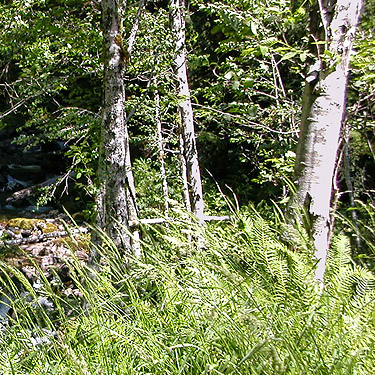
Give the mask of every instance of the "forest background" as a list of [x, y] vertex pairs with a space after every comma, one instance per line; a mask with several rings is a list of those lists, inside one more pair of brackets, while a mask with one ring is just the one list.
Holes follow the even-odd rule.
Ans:
[[[375, 80], [374, 1], [368, 0], [356, 35], [346, 98], [347, 102], [333, 175], [330, 226], [333, 237], [326, 274], [327, 295], [318, 290], [313, 279], [316, 263], [309, 214], [302, 214], [304, 220], [292, 222], [284, 217], [294, 191], [296, 154], [302, 115], [303, 94], [318, 48], [325, 40], [312, 40], [311, 24], [322, 3], [292, 1], [191, 1], [184, 15], [190, 98], [194, 114], [197, 151], [203, 185], [205, 215], [232, 215], [231, 223], [210, 223], [203, 227], [183, 210], [188, 210], [181, 159], [182, 121], [178, 109], [186, 97], [179, 95], [175, 64], [176, 36], [169, 1], [128, 2], [124, 8], [121, 51], [125, 69], [123, 83], [125, 87], [124, 120], [129, 133], [131, 163], [136, 197], [136, 220], [163, 217], [170, 221], [170, 226], [144, 229], [141, 245], [145, 260], [135, 260], [134, 269], [117, 269], [114, 260], [108, 260], [111, 270], [81, 288], [94, 288], [93, 315], [97, 320], [109, 300], [117, 307], [105, 316], [123, 341], [129, 334], [129, 316], [117, 310], [119, 295], [129, 294], [125, 302], [132, 311], [138, 309], [139, 315], [130, 319], [135, 326], [151, 319], [155, 325], [145, 336], [155, 337], [155, 347], [144, 349], [148, 355], [136, 355], [133, 373], [162, 373], [167, 367], [171, 373], [368, 373], [373, 367], [371, 327], [373, 323], [374, 191], [375, 162], [374, 141]], [[40, 205], [51, 199], [60, 204], [69, 203], [72, 212], [84, 212], [85, 220], [95, 223], [103, 176], [100, 167], [103, 143], [102, 114], [105, 110], [102, 2], [78, 0], [2, 1], [1, 8], [1, 84], [0, 118], [2, 131], [27, 152], [59, 142], [64, 156], [55, 171], [62, 177], [41, 196]], [[44, 350], [44, 363], [29, 355], [24, 362], [30, 370], [54, 360], [54, 366], [72, 366], [76, 355], [85, 363], [80, 371], [93, 372], [98, 363], [109, 373], [116, 373], [112, 366], [124, 349], [113, 345], [111, 361], [103, 359], [111, 341], [108, 331], [100, 342], [89, 335], [77, 344], [72, 338], [83, 326], [70, 323], [64, 359], [56, 359], [56, 352]], [[170, 302], [171, 316], [179, 316], [177, 332], [190, 319], [191, 332], [157, 339], [157, 327], [166, 307]], [[198, 312], [187, 303], [180, 311], [175, 300], [191, 301], [196, 297], [206, 310]], [[116, 259], [118, 246], [110, 246], [112, 256], [99, 250], [103, 259]], [[224, 295], [205, 295], [204, 287], [211, 291], [222, 287]], [[223, 331], [212, 323], [211, 313], [220, 317]], [[120, 365], [128, 369], [131, 354], [130, 348]], [[291, 316], [296, 325], [295, 331], [285, 334]], [[203, 344], [204, 332], [212, 332], [212, 342]], [[234, 326], [238, 332], [232, 342], [227, 333]], [[84, 314], [78, 314], [84, 325], [93, 324]], [[335, 58], [326, 49], [323, 62]], [[91, 362], [90, 353], [97, 349], [101, 345], [98, 355]], [[188, 297], [195, 281], [197, 295]], [[96, 322], [91, 330], [105, 329]], [[61, 315], [49, 324], [62, 323]], [[201, 234], [196, 246], [193, 241], [196, 233]], [[166, 272], [172, 263], [176, 274]], [[347, 332], [355, 332], [351, 338], [343, 339]], [[205, 347], [217, 341], [217, 349]], [[280, 308], [287, 315], [279, 320]], [[112, 316], [125, 318], [113, 323]], [[294, 316], [303, 310], [304, 318]], [[169, 342], [158, 347], [159, 340]]]

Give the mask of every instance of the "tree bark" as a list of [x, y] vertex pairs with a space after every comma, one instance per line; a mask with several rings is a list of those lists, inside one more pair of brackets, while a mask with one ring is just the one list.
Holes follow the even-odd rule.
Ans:
[[168, 217], [169, 209], [169, 205], [168, 201], [169, 197], [169, 192], [166, 174], [165, 165], [165, 155], [163, 138], [162, 129], [162, 125], [160, 115], [160, 97], [159, 92], [157, 88], [157, 80], [158, 79], [154, 78], [154, 84], [156, 88], [155, 93], [155, 114], [157, 137], [157, 145], [160, 164], [160, 173], [162, 181], [162, 187], [164, 203], [164, 208], [166, 217]]
[[352, 222], [355, 232], [355, 245], [358, 251], [362, 245], [361, 241], [360, 232], [358, 224], [358, 216], [357, 211], [355, 208], [354, 187], [352, 181], [350, 169], [350, 137], [349, 133], [350, 129], [347, 123], [344, 130], [343, 157], [343, 163], [344, 175], [349, 197], [349, 199], [351, 210]]
[[185, 20], [184, 16], [185, 10], [184, 0], [171, 0], [170, 5], [170, 11], [172, 27], [175, 37], [175, 57], [174, 62], [177, 79], [177, 89], [179, 112], [181, 124], [181, 128], [183, 155], [186, 163], [188, 185], [192, 211], [199, 221], [203, 222], [204, 210], [203, 194], [199, 164], [198, 155], [196, 145], [192, 105], [190, 97], [190, 91], [188, 82], [187, 63], [187, 57], [185, 39]]
[[102, 13], [104, 48], [104, 99], [101, 138], [101, 155], [98, 176], [101, 183], [101, 188], [97, 198], [98, 208], [98, 225], [107, 232], [117, 246], [129, 255], [133, 253], [132, 242], [129, 234], [129, 220], [136, 217], [135, 195], [133, 179], [130, 166], [129, 138], [125, 118], [124, 106], [125, 94], [123, 75], [126, 57], [122, 40], [122, 18], [124, 2], [117, 0], [102, 0]]
[[185, 160], [184, 153], [184, 143], [182, 135], [180, 129], [179, 140], [179, 147], [180, 145], [179, 154], [179, 162], [181, 171], [182, 185], [182, 196], [185, 207], [188, 212], [192, 212], [191, 203], [190, 201], [189, 190], [188, 176], [186, 158]]
[[[310, 215], [311, 221], [311, 234], [313, 238], [316, 250], [315, 255], [318, 261], [315, 277], [323, 281], [327, 253], [329, 245], [329, 215], [332, 187], [332, 183], [341, 126], [345, 112], [346, 95], [350, 58], [355, 34], [363, 4], [363, 0], [341, 0], [333, 1], [319, 0], [320, 19], [314, 19], [315, 15], [311, 17], [311, 30], [315, 42], [324, 42], [315, 44], [316, 61], [311, 64], [305, 87], [303, 102], [300, 138], [297, 150], [295, 173], [297, 192], [292, 205], [304, 205]], [[318, 26], [321, 21], [323, 27]]]

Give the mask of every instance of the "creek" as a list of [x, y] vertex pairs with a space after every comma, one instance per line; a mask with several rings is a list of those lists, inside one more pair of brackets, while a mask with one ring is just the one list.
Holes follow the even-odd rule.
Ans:
[[46, 181], [55, 179], [64, 172], [63, 145], [58, 142], [52, 142], [28, 149], [22, 146], [16, 145], [14, 143], [15, 132], [10, 129], [4, 129], [0, 133], [0, 215], [4, 217], [12, 217], [25, 215], [29, 217], [33, 215], [45, 214], [56, 207], [50, 204], [44, 207], [37, 206], [37, 198], [34, 194], [15, 195], [17, 192], [29, 189], [33, 190], [33, 187], [42, 184]]
[[[45, 288], [42, 281], [57, 285], [56, 292], [66, 299], [79, 297], [80, 293], [72, 281], [66, 261], [74, 255], [83, 265], [87, 262], [88, 246], [82, 238], [78, 248], [72, 238], [47, 238], [37, 242], [27, 242], [32, 237], [39, 238], [51, 232], [60, 232], [65, 230], [63, 224], [68, 218], [62, 213], [61, 200], [52, 200], [45, 206], [38, 205], [38, 187], [55, 182], [59, 176], [63, 174], [66, 168], [63, 155], [63, 144], [56, 142], [50, 142], [41, 146], [28, 149], [14, 144], [15, 132], [11, 129], [2, 129], [0, 133], [0, 228], [1, 240], [17, 240], [26, 242], [16, 246], [0, 243], [0, 261], [6, 265], [1, 267], [0, 277], [3, 281], [8, 279], [3, 273], [12, 274], [12, 267], [18, 269], [32, 287], [37, 298], [32, 302], [30, 293], [26, 293], [27, 289], [14, 276], [12, 280], [17, 286], [19, 296], [14, 296], [14, 289], [2, 282], [0, 286], [0, 329], [2, 324], [8, 322], [8, 318], [12, 313], [11, 302], [21, 296], [24, 300], [36, 305], [53, 313], [53, 303], [46, 297]], [[64, 198], [64, 206], [75, 198], [73, 194]]]

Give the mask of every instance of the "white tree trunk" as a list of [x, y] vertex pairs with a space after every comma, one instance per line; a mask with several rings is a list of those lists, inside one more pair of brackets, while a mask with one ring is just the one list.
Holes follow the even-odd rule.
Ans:
[[125, 64], [124, 57], [124, 49], [121, 32], [121, 25], [123, 9], [123, 2], [115, 0], [102, 0], [103, 37], [104, 41], [104, 98], [101, 139], [101, 159], [99, 167], [99, 175], [102, 185], [98, 198], [98, 223], [110, 236], [116, 245], [130, 255], [133, 251], [131, 238], [128, 234], [129, 229], [129, 219], [135, 218], [135, 202], [133, 178], [130, 166], [129, 138], [125, 120], [124, 106], [125, 96], [123, 73]]
[[188, 178], [187, 165], [186, 160], [184, 156], [184, 143], [183, 138], [181, 132], [179, 135], [180, 154], [179, 152], [180, 159], [179, 157], [180, 164], [182, 183], [182, 194], [184, 203], [186, 208], [188, 212], [192, 212], [189, 193], [189, 187]]
[[[296, 203], [306, 206], [311, 217], [312, 223], [311, 233], [314, 240], [316, 250], [315, 255], [318, 261], [316, 273], [316, 279], [323, 280], [327, 253], [329, 245], [329, 215], [332, 187], [332, 183], [341, 126], [345, 112], [346, 95], [350, 56], [354, 38], [363, 3], [362, 0], [338, 0], [332, 8], [328, 8], [326, 3], [320, 3], [320, 7], [325, 36], [326, 48], [332, 57], [330, 61], [319, 60], [322, 56], [318, 51], [316, 63], [311, 66], [305, 87], [300, 138], [298, 146], [295, 172], [297, 185]], [[320, 35], [314, 35], [318, 41]]]
[[[159, 94], [157, 87], [155, 91], [155, 115], [157, 135], [157, 145], [160, 164], [160, 171], [162, 182], [162, 187], [164, 203], [165, 214], [168, 218], [169, 205], [168, 200], [169, 193], [165, 167], [165, 156], [163, 139], [161, 118], [160, 117], [160, 98]], [[157, 86], [157, 80], [155, 77], [154, 84], [156, 88]]]
[[142, 13], [144, 9], [145, 1], [146, 0], [140, 0], [139, 5], [138, 11], [131, 30], [130, 35], [128, 39], [128, 52], [130, 56], [132, 53], [136, 38], [136, 35], [138, 31]]
[[[125, 162], [126, 174], [126, 178], [128, 186], [127, 194], [128, 212], [128, 217], [129, 221], [137, 221], [136, 193], [130, 155], [130, 151], [126, 118], [124, 118], [125, 124], [125, 147], [126, 155]], [[144, 10], [145, 0], [140, 0], [137, 14], [135, 19], [131, 30], [130, 35], [127, 41], [127, 48], [125, 45], [126, 50], [122, 51], [126, 55], [125, 57], [124, 64], [128, 64], [130, 60], [133, 49], [135, 43], [141, 17]], [[132, 248], [133, 254], [137, 257], [141, 257], [140, 236], [138, 229], [134, 229], [132, 233]]]
[[204, 212], [204, 207], [202, 186], [201, 179], [198, 156], [196, 145], [192, 106], [190, 96], [190, 91], [188, 82], [185, 37], [185, 9], [184, 0], [171, 0], [170, 8], [171, 12], [172, 27], [175, 37], [175, 68], [177, 79], [177, 86], [179, 105], [179, 111], [181, 122], [181, 131], [183, 142], [183, 153], [186, 163], [188, 180], [192, 211], [199, 221], [203, 222]]

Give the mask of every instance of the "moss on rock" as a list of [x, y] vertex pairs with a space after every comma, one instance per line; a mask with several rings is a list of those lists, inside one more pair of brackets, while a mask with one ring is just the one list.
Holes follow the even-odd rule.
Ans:
[[7, 221], [6, 225], [6, 229], [9, 229], [16, 233], [17, 228], [19, 230], [24, 230], [33, 232], [39, 230], [43, 233], [49, 233], [53, 232], [58, 231], [58, 226], [53, 223], [47, 222], [44, 220], [40, 219], [18, 218], [14, 218]]
[[49, 222], [45, 222], [44, 226], [42, 228], [42, 232], [45, 233], [51, 233], [57, 231], [58, 231], [58, 227], [54, 224]]
[[45, 220], [39, 219], [18, 218], [14, 218], [9, 220], [6, 224], [6, 228], [9, 229], [13, 229], [18, 228], [24, 230], [29, 230], [31, 231], [39, 229], [43, 229], [43, 228], [46, 224]]

